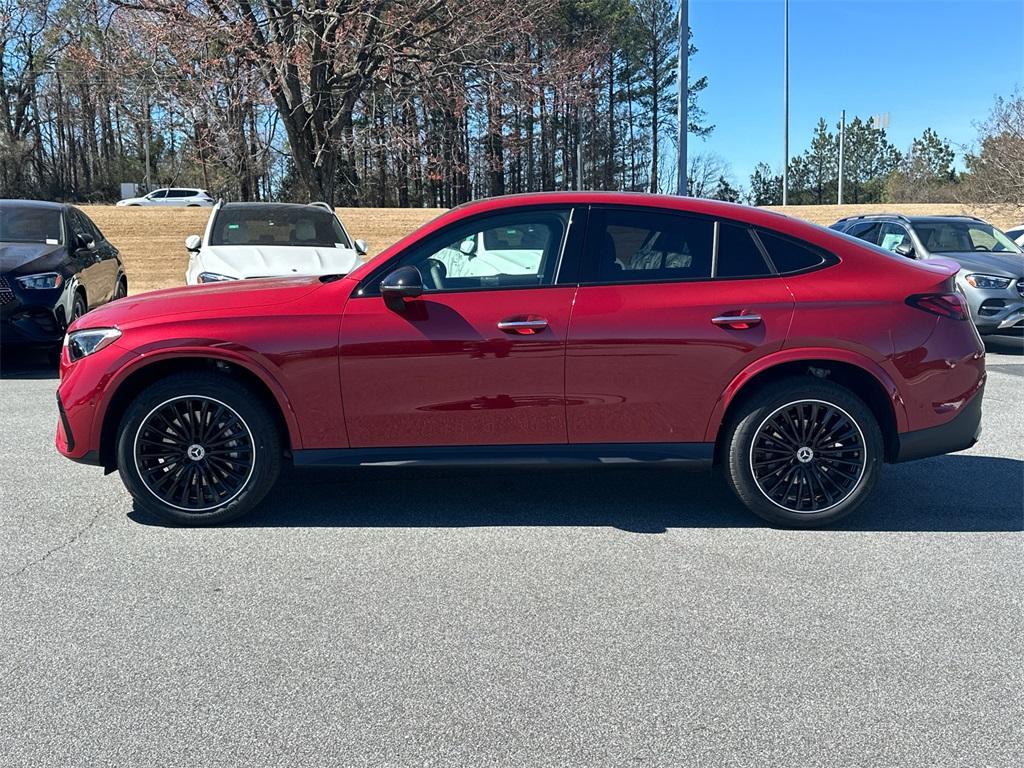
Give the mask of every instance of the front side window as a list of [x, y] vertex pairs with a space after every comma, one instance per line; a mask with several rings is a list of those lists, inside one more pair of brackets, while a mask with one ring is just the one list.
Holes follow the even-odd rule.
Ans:
[[149, 199], [164, 199], [167, 195], [168, 190], [164, 189], [160, 189], [153, 192], [146, 196]]
[[[402, 266], [415, 266], [422, 277], [425, 291], [452, 291], [532, 287], [554, 284], [558, 262], [571, 217], [569, 209], [546, 209], [489, 215], [464, 224], [458, 224], [432, 237], [389, 266], [389, 270]], [[366, 293], [372, 293], [377, 286], [368, 284]]]
[[581, 281], [585, 283], [618, 283], [672, 281], [707, 279], [711, 277], [714, 230], [714, 221], [669, 212], [642, 211], [631, 209], [595, 209], [591, 215], [596, 241], [587, 243], [587, 257]]
[[335, 248], [352, 248], [347, 235], [334, 215], [322, 208], [310, 206], [265, 206], [259, 205], [234, 208], [222, 208], [217, 215], [210, 237], [210, 244], [214, 246], [236, 245], [301, 246]]
[[949, 253], [975, 251], [1020, 253], [1020, 249], [1004, 234], [990, 225], [979, 221], [933, 221], [915, 223], [915, 229], [925, 248], [932, 253]]
[[16, 204], [0, 207], [0, 242], [17, 243], [44, 243], [57, 246], [63, 242], [61, 210]]
[[881, 226], [880, 237], [878, 245], [882, 248], [891, 252], [895, 252], [898, 247], [905, 245], [912, 246], [913, 244], [910, 238], [909, 232], [901, 225], [890, 223], [886, 223]]

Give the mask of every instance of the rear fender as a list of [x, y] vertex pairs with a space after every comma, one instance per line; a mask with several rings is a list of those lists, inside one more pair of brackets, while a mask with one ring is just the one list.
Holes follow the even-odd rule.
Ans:
[[782, 364], [797, 362], [812, 364], [816, 362], [838, 362], [856, 366], [874, 377], [884, 390], [893, 411], [898, 432], [908, 431], [908, 422], [905, 406], [894, 381], [888, 373], [875, 362], [857, 352], [837, 348], [806, 348], [787, 348], [758, 359], [738, 374], [725, 389], [716, 404], [710, 417], [704, 438], [706, 442], [715, 442], [722, 424], [722, 420], [730, 405], [748, 383], [758, 375]]

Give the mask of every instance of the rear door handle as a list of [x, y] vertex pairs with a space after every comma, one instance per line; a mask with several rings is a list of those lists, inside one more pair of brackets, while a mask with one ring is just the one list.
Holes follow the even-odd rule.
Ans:
[[712, 318], [711, 322], [716, 325], [738, 330], [742, 330], [754, 327], [762, 322], [762, 318], [759, 314], [745, 313], [743, 314], [722, 315]]
[[526, 316], [517, 316], [504, 319], [497, 323], [498, 329], [506, 333], [524, 335], [530, 335], [535, 334], [549, 326], [547, 320], [533, 315]]

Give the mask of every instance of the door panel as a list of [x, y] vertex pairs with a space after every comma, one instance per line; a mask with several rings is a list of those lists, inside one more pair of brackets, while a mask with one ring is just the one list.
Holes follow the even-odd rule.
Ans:
[[[581, 287], [576, 298], [567, 348], [566, 373], [567, 422], [570, 442], [703, 442], [710, 413], [721, 393], [734, 376], [755, 359], [782, 347], [792, 315], [793, 301], [780, 278], [683, 283], [592, 286]], [[713, 324], [712, 318], [740, 313], [760, 316], [760, 323], [742, 329]]]
[[[425, 294], [393, 310], [379, 297], [353, 298], [347, 303], [341, 327], [341, 385], [351, 447], [540, 444], [565, 443], [564, 350], [574, 286]], [[546, 319], [544, 328], [526, 326], [498, 330], [500, 321], [520, 323]]]

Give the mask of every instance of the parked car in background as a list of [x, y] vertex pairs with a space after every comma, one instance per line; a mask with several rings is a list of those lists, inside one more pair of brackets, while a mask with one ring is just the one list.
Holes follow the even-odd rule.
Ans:
[[861, 239], [901, 256], [921, 260], [939, 257], [957, 262], [961, 268], [956, 278], [957, 289], [964, 295], [970, 308], [972, 320], [981, 334], [988, 334], [1024, 327], [1024, 251], [1005, 234], [979, 218], [968, 216], [905, 216], [898, 214], [878, 214], [847, 217], [833, 224], [832, 228]]
[[1020, 224], [1005, 231], [1005, 234], [1019, 246], [1024, 248], [1024, 224]]
[[211, 207], [216, 203], [206, 190], [194, 188], [162, 188], [153, 191], [141, 197], [127, 198], [116, 202], [117, 206]]
[[185, 246], [190, 255], [186, 276], [187, 285], [262, 277], [305, 275], [344, 275], [356, 267], [367, 252], [367, 244], [359, 239], [353, 241], [331, 207], [322, 203], [303, 204], [263, 203], [219, 203], [212, 212], [203, 236], [193, 235], [185, 239]]
[[59, 345], [67, 326], [90, 309], [127, 294], [127, 279], [118, 251], [83, 212], [72, 206], [58, 203], [23, 200], [0, 200], [0, 344], [51, 346]]
[[[62, 358], [56, 448], [68, 458], [117, 470], [139, 507], [176, 523], [214, 524], [245, 515], [268, 493], [286, 456], [299, 465], [347, 465], [389, 462], [675, 460], [707, 466], [717, 463], [743, 504], [774, 523], [809, 527], [835, 522], [867, 499], [884, 464], [965, 449], [979, 436], [985, 370], [984, 349], [954, 286], [955, 262], [900, 259], [854, 238], [761, 209], [693, 198], [605, 193], [549, 193], [495, 198], [455, 208], [340, 279], [305, 277], [230, 282], [142, 294], [85, 316], [71, 329]], [[534, 268], [454, 276], [444, 270], [445, 256], [481, 240], [522, 246], [541, 253]], [[680, 484], [680, 515], [686, 516], [686, 485]]]

